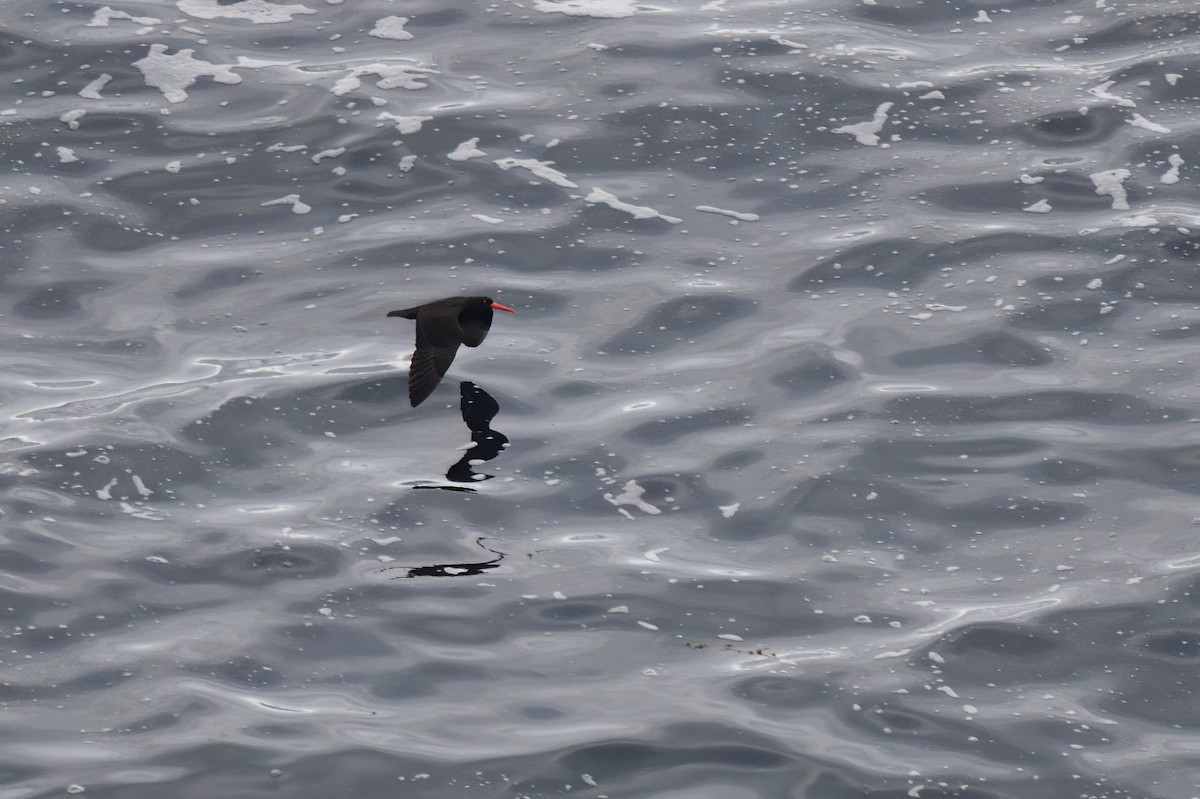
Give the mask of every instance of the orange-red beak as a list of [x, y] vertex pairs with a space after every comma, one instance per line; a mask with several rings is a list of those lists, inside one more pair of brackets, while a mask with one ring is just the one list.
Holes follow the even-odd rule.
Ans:
[[490, 307], [494, 309], [503, 311], [511, 313], [516, 313], [515, 310], [507, 306], [498, 303], [493, 301]]

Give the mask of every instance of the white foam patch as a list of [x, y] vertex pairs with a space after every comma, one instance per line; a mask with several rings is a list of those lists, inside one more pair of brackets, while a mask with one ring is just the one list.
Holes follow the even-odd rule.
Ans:
[[661, 514], [661, 510], [642, 499], [645, 490], [636, 481], [630, 480], [624, 484], [622, 494], [616, 495], [607, 493], [603, 495], [605, 500], [618, 507], [625, 506], [635, 507], [647, 514], [654, 515]]
[[853, 135], [859, 143], [873, 147], [879, 143], [879, 134], [887, 120], [888, 111], [893, 107], [893, 103], [885, 102], [878, 106], [871, 120], [864, 122], [834, 128], [832, 132]]
[[719, 506], [718, 507], [724, 518], [730, 518], [737, 513], [740, 508], [740, 502], [736, 502], [729, 505]]
[[450, 160], [459, 161], [465, 161], [474, 158], [485, 157], [487, 154], [476, 146], [479, 141], [479, 137], [474, 137], [461, 143], [451, 152], [447, 156]]
[[407, 173], [413, 169], [417, 160], [417, 155], [406, 155], [401, 158], [398, 164], [399, 170], [403, 173]]
[[1044, 199], [1042, 199], [1022, 209], [1023, 211], [1031, 213], [1048, 213], [1052, 211], [1052, 207], [1048, 201]]
[[1180, 168], [1184, 163], [1184, 159], [1178, 154], [1173, 154], [1168, 157], [1168, 162], [1170, 166], [1167, 172], [1162, 175], [1160, 179], [1161, 183], [1166, 184], [1174, 184], [1178, 182], [1180, 178]]
[[425, 88], [429, 85], [418, 78], [422, 75], [438, 74], [437, 69], [401, 64], [390, 65], [381, 63], [373, 63], [350, 69], [347, 75], [335, 82], [331, 90], [336, 96], [342, 96], [361, 87], [363, 75], [377, 75], [380, 79], [375, 85], [382, 89], [399, 88], [414, 90]]
[[525, 169], [541, 179], [564, 188], [578, 188], [577, 184], [568, 179], [564, 173], [552, 168], [553, 161], [540, 161], [536, 159], [519, 159], [510, 157], [495, 160], [496, 165], [506, 171], [515, 167]]
[[1086, 90], [1089, 93], [1101, 100], [1113, 102], [1118, 106], [1127, 107], [1136, 107], [1136, 103], [1132, 100], [1112, 93], [1107, 90], [1114, 85], [1117, 81], [1108, 81]]
[[88, 113], [83, 109], [74, 109], [63, 113], [59, 118], [60, 122], [67, 124], [70, 129], [74, 130], [79, 128], [79, 120]]
[[56, 147], [56, 153], [59, 158], [60, 163], [69, 163], [76, 162], [80, 160], [74, 153], [73, 149], [63, 146]]
[[341, 147], [337, 148], [323, 150], [311, 156], [311, 159], [314, 164], [319, 162], [327, 158], [335, 158], [343, 155], [346, 151], [346, 147]]
[[741, 212], [705, 205], [695, 206], [695, 210], [702, 212], [727, 216], [740, 221], [757, 221], [761, 218], [757, 214], [745, 212]]
[[406, 17], [388, 16], [378, 20], [373, 28], [368, 34], [373, 37], [400, 41], [412, 39], [413, 35], [403, 28], [410, 19]]
[[485, 223], [495, 225], [502, 224], [504, 220], [502, 219], [481, 214], [475, 213], [477, 214], [470, 214], [470, 216]]
[[672, 224], [681, 224], [682, 219], [666, 215], [650, 207], [633, 205], [620, 200], [614, 195], [597, 187], [593, 187], [592, 191], [584, 198], [586, 202], [597, 204], [605, 204], [617, 210], [628, 213], [637, 219], [660, 218]]
[[233, 86], [243, 81], [229, 66], [215, 64], [193, 58], [193, 49], [183, 49], [172, 55], [167, 55], [167, 46], [160, 44], [151, 44], [149, 55], [134, 62], [133, 66], [141, 71], [148, 86], [158, 88], [169, 102], [176, 103], [184, 102], [188, 96], [185, 90], [203, 76], [210, 76], [217, 82]]
[[116, 486], [118, 482], [117, 478], [111, 478], [107, 484], [100, 489], [96, 489], [95, 493], [98, 498], [105, 501], [110, 501], [112, 498], [112, 489]]
[[534, 5], [535, 10], [547, 13], [560, 13], [572, 16], [585, 16], [597, 18], [619, 18], [633, 16], [637, 11], [636, 0], [535, 0]]
[[167, 163], [164, 168], [168, 173], [177, 174], [182, 170], [182, 163], [178, 160], [174, 160]]
[[88, 99], [99, 100], [103, 99], [100, 93], [104, 88], [112, 79], [112, 74], [104, 73], [90, 82], [79, 92], [79, 96]]
[[1095, 173], [1090, 176], [1096, 188], [1095, 192], [1099, 195], [1107, 195], [1113, 197], [1112, 210], [1128, 210], [1127, 192], [1123, 184], [1131, 175], [1130, 170], [1121, 168]]
[[433, 120], [432, 116], [410, 116], [398, 115], [387, 112], [380, 112], [376, 118], [382, 120], [389, 120], [395, 123], [396, 130], [403, 135], [414, 134], [420, 130], [424, 122]]
[[1164, 134], [1168, 134], [1172, 132], [1170, 128], [1151, 121], [1134, 112], [1131, 119], [1124, 120], [1127, 124], [1154, 132]]
[[244, 0], [230, 4], [222, 5], [216, 0], [177, 0], [176, 6], [181, 11], [191, 16], [208, 20], [221, 18], [232, 19], [244, 19], [256, 24], [274, 24], [291, 22], [295, 15], [316, 14], [315, 10], [299, 4], [276, 5], [265, 0]]
[[273, 200], [264, 202], [259, 205], [266, 207], [280, 205], [291, 205], [293, 213], [300, 214], [308, 214], [312, 209], [312, 207], [301, 201], [299, 194], [292, 194]]
[[115, 10], [108, 6], [103, 6], [94, 12], [92, 20], [88, 23], [87, 27], [108, 27], [112, 20], [127, 20], [145, 26], [151, 26], [161, 23], [160, 19], [154, 17], [134, 16], [125, 11]]

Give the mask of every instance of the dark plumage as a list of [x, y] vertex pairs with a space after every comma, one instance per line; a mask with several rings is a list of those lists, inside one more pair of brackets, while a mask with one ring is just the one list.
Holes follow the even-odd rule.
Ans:
[[438, 300], [411, 308], [388, 312], [388, 317], [400, 317], [416, 320], [416, 346], [411, 363], [408, 382], [410, 403], [414, 408], [430, 395], [448, 370], [460, 346], [478, 347], [490, 329], [494, 309], [515, 313], [513, 309], [495, 302], [490, 297], [452, 297]]

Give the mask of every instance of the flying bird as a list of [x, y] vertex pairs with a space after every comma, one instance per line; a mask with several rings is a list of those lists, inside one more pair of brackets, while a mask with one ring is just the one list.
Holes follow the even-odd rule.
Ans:
[[493, 317], [493, 309], [513, 313], [517, 311], [485, 296], [445, 298], [411, 308], [391, 311], [386, 315], [416, 320], [416, 345], [410, 368], [408, 382], [410, 403], [415, 408], [431, 394], [448, 370], [460, 346], [477, 347], [482, 343], [490, 328]]

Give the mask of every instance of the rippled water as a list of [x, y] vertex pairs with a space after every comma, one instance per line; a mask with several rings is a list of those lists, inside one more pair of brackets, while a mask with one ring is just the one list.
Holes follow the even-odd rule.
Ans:
[[[1200, 794], [1197, 480], [1200, 468], [1192, 342], [1199, 317], [1196, 99], [1200, 89], [1200, 13], [1174, 0], [859, 0], [639, 3], [632, 0], [449, 2], [202, 0], [115, 3], [8, 0], [2, 10], [0, 133], [8, 173], [0, 184], [4, 426], [0, 464], [3, 743], [0, 797], [418, 796], [838, 797], [1186, 797]], [[414, 324], [385, 312], [459, 294], [488, 294], [511, 306], [480, 349], [464, 349], [432, 398], [413, 410], [405, 393]]]

